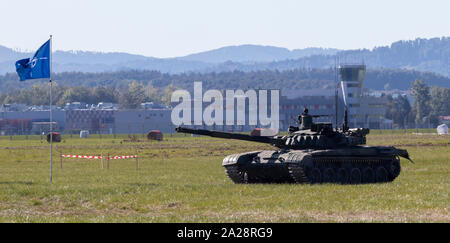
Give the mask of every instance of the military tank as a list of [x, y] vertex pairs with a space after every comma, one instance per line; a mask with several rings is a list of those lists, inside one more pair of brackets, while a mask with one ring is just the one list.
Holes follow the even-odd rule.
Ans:
[[332, 123], [315, 123], [312, 119], [319, 116], [309, 115], [307, 108], [299, 117], [300, 127], [290, 126], [288, 135], [264, 137], [244, 134], [177, 127], [176, 131], [180, 133], [187, 133], [227, 139], [233, 139], [264, 143], [272, 145], [277, 148], [273, 150], [254, 151], [230, 155], [224, 158], [222, 164], [225, 168], [227, 176], [235, 183], [331, 183], [352, 184], [392, 182], [401, 172], [400, 157], [410, 159], [407, 151], [390, 146], [366, 146], [366, 136], [371, 131], [367, 128], [348, 129], [347, 110], [344, 114], [344, 123], [340, 129], [333, 129]]

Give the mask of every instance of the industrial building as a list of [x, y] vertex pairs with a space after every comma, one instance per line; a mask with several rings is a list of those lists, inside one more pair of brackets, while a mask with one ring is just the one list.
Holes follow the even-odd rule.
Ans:
[[[144, 134], [151, 130], [156, 129], [165, 132], [170, 132], [175, 129], [170, 120], [171, 109], [162, 107], [151, 109], [127, 110], [119, 110], [115, 108], [108, 107], [103, 109], [94, 109], [78, 108], [78, 104], [66, 106], [67, 107], [75, 107], [71, 109], [60, 109], [55, 107], [53, 110], [53, 130], [68, 133], [78, 133], [82, 130], [88, 130], [92, 133], [113, 134]], [[9, 106], [3, 106], [0, 110], [0, 135], [38, 134], [47, 133], [50, 127], [49, 120], [49, 111], [48, 107], [42, 107], [42, 110], [31, 110], [19, 105], [13, 105]]]

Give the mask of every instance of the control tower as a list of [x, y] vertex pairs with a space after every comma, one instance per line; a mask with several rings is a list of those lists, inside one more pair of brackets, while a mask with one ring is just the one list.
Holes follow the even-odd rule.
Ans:
[[359, 110], [361, 105], [361, 101], [362, 89], [365, 77], [366, 67], [364, 64], [343, 64], [339, 65], [338, 69], [343, 95], [344, 103], [348, 109], [348, 113], [349, 125], [355, 127], [359, 120], [364, 120], [364, 117], [360, 117], [357, 115], [362, 113]]

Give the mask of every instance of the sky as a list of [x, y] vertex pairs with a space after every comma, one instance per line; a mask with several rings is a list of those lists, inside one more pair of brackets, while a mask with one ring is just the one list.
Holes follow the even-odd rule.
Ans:
[[251, 44], [276, 46], [291, 49], [300, 49], [308, 47], [317, 47], [347, 49], [373, 48], [377, 46], [386, 46], [395, 41], [437, 37], [450, 36], [450, 0], [380, 0], [372, 1], [352, 0], [328, 1], [322, 0], [308, 1], [296, 0], [166, 0], [155, 1], [147, 0], [0, 0], [0, 45], [21, 50], [34, 51], [53, 34], [53, 50], [76, 50], [106, 52], [125, 52], [163, 58], [181, 56], [231, 45]]

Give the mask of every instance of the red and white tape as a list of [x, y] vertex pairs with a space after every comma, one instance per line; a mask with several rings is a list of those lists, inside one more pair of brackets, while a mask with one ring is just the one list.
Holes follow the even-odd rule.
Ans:
[[[74, 158], [91, 159], [102, 159], [102, 156], [94, 156], [76, 155], [61, 155], [61, 157], [66, 158]], [[110, 160], [117, 159], [124, 159], [133, 158], [137, 158], [137, 155], [130, 155], [128, 156], [115, 156], [109, 157]]]
[[68, 158], [75, 158], [90, 159], [102, 159], [102, 156], [93, 156], [77, 155], [61, 155], [61, 157]]
[[109, 158], [111, 159], [124, 159], [133, 158], [137, 158], [137, 155], [132, 155], [128, 156], [115, 156]]

